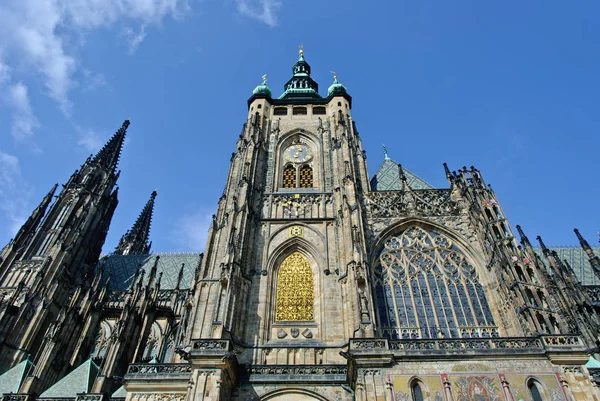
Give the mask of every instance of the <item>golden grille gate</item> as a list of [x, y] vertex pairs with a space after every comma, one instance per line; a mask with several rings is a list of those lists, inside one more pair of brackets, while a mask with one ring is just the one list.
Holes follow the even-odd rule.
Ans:
[[313, 186], [313, 172], [311, 167], [307, 165], [303, 165], [300, 170], [300, 174], [299, 187], [302, 188], [312, 188]]
[[310, 321], [314, 320], [314, 289], [313, 274], [311, 266], [308, 260], [300, 252], [294, 252], [283, 261], [279, 267], [277, 276], [276, 309], [276, 321]]
[[283, 173], [283, 183], [282, 181], [283, 188], [295, 188], [296, 186], [296, 170], [293, 165], [289, 165], [284, 168]]

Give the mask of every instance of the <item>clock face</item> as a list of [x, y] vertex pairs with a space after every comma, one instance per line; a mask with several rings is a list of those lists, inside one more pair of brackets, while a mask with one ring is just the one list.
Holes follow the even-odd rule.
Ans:
[[312, 151], [307, 145], [303, 144], [296, 144], [287, 148], [284, 152], [284, 159], [289, 162], [298, 163], [302, 163], [311, 160], [313, 157]]

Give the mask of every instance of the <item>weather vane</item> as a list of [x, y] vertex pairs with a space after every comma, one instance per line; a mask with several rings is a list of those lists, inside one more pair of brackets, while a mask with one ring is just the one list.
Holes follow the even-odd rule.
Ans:
[[267, 75], [265, 74], [262, 75], [263, 85], [266, 85], [267, 81]]
[[333, 74], [334, 81], [336, 81], [338, 77], [335, 71], [331, 70], [330, 69], [330, 73]]
[[300, 44], [299, 47], [299, 54], [302, 56], [304, 53], [304, 49], [302, 44]]
[[387, 149], [385, 145], [386, 144], [382, 144], [384, 155], [385, 159], [389, 159]]

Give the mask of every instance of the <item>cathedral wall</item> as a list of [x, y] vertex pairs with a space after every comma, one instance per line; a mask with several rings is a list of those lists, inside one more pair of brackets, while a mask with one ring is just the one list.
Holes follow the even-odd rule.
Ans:
[[240, 386], [233, 394], [231, 399], [235, 401], [257, 401], [261, 400], [280, 401], [314, 401], [318, 400], [325, 401], [349, 401], [353, 399], [351, 393], [344, 389], [338, 385], [314, 385], [277, 383], [269, 384], [255, 384], [247, 383]]

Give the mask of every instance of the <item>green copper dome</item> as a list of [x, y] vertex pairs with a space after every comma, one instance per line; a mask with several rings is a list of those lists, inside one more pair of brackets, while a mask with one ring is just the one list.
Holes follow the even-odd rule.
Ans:
[[261, 94], [268, 95], [268, 97], [272, 97], [272, 93], [270, 88], [266, 85], [267, 79], [266, 75], [263, 75], [263, 82], [259, 85], [253, 90], [253, 95], [257, 95]]
[[310, 76], [311, 71], [310, 66], [304, 59], [304, 52], [301, 47], [299, 54], [299, 58], [293, 67], [293, 77], [284, 85], [284, 93], [278, 98], [280, 99], [291, 100], [289, 99], [301, 100], [305, 101], [309, 100], [322, 99], [318, 92], [318, 85]]
[[338, 81], [337, 76], [334, 75], [334, 81], [330, 87], [328, 89], [328, 96], [331, 96], [335, 94], [347, 93], [347, 90], [345, 86]]

